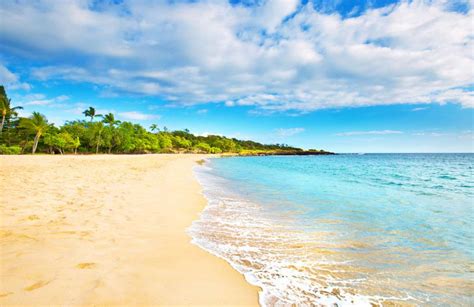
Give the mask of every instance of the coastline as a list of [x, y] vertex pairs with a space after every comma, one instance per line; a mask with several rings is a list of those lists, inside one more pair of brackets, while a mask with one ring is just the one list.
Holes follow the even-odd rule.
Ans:
[[[212, 159], [205, 165], [194, 167], [208, 204], [190, 230], [196, 244], [224, 259], [245, 276], [250, 283], [260, 287], [260, 301], [262, 306], [285, 305], [394, 305], [407, 306], [423, 304], [448, 305], [453, 303], [467, 305], [472, 301], [472, 272], [464, 265], [473, 261], [469, 244], [458, 239], [469, 237], [472, 182], [469, 178], [471, 168], [458, 167], [472, 165], [472, 156], [447, 154], [427, 155], [372, 154], [363, 156], [353, 155], [324, 158], [297, 158], [275, 157]], [[444, 216], [451, 221], [440, 225], [439, 216]], [[434, 228], [440, 229], [440, 233], [431, 233]], [[439, 263], [443, 263], [443, 270], [439, 270]]]
[[206, 155], [101, 155], [97, 156], [0, 156], [3, 174], [0, 180], [2, 200], [0, 206], [1, 266], [0, 305], [25, 304], [110, 305], [122, 304], [187, 305], [258, 305], [258, 288], [251, 285], [225, 261], [192, 244], [186, 230], [206, 206], [206, 201], [191, 168]]
[[[267, 306], [265, 299], [266, 292], [263, 284], [262, 284], [251, 274], [242, 269], [243, 268], [230, 259], [222, 255], [217, 251], [207, 246], [205, 238], [204, 241], [200, 233], [202, 229], [207, 235], [211, 231], [205, 226], [207, 218], [206, 216], [208, 210], [212, 210], [216, 204], [214, 199], [208, 195], [208, 190], [209, 188], [206, 183], [204, 178], [201, 173], [202, 169], [208, 167], [207, 165], [211, 162], [208, 159], [216, 158], [215, 157], [207, 157], [204, 159], [197, 161], [197, 165], [193, 167], [194, 176], [201, 186], [201, 194], [206, 200], [206, 206], [201, 211], [198, 219], [194, 220], [192, 224], [187, 228], [187, 232], [192, 238], [191, 243], [195, 245], [216, 257], [223, 260], [230, 265], [233, 269], [241, 274], [249, 284], [259, 289], [258, 294], [258, 301], [260, 306]], [[234, 155], [222, 155], [218, 155], [219, 158], [230, 157], [237, 157]]]

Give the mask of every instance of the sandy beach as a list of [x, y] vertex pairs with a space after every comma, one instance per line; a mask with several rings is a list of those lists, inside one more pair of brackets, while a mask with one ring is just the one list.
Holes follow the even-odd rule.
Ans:
[[242, 275], [232, 269], [229, 264], [192, 244], [186, 230], [206, 204], [199, 185], [192, 175], [192, 168], [202, 156], [196, 155], [149, 155], [41, 156], [0, 156], [0, 207], [1, 211], [0, 230], [0, 305], [158, 305], [258, 305], [258, 289], [248, 284]]

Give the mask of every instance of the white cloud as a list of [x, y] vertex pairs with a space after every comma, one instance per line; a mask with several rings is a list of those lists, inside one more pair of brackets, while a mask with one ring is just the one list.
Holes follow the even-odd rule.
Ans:
[[[471, 142], [474, 142], [474, 131], [470, 130], [465, 130], [467, 131], [461, 131], [463, 132], [459, 133], [458, 138], [463, 140], [467, 140]], [[471, 143], [471, 145], [474, 145], [474, 143]]]
[[[38, 59], [58, 59], [49, 66], [39, 66], [31, 71], [31, 77], [45, 81], [53, 79], [92, 83], [101, 86], [108, 95], [122, 92], [159, 97], [173, 104], [184, 105], [212, 102], [224, 102], [226, 106], [242, 105], [269, 111], [295, 110], [305, 112], [318, 109], [411, 103], [458, 103], [465, 107], [474, 107], [473, 91], [474, 69], [472, 25], [473, 9], [465, 14], [449, 10], [447, 1], [404, 1], [397, 5], [367, 11], [360, 16], [344, 19], [336, 14], [327, 14], [314, 10], [310, 4], [298, 8], [298, 1], [292, 0], [268, 1], [254, 7], [230, 4], [226, 1], [183, 2], [179, 1], [125, 1], [121, 4], [103, 3], [98, 10], [88, 1], [4, 1], [0, 7], [0, 34], [2, 38], [1, 51], [20, 57]], [[18, 77], [2, 70], [0, 65], [0, 76], [18, 83]]]
[[64, 95], [62, 95], [51, 98], [47, 98], [42, 94], [30, 94], [23, 97], [19, 104], [23, 106], [55, 106], [53, 107], [64, 106], [60, 103], [67, 101], [71, 97]]
[[413, 133], [414, 136], [429, 136], [436, 137], [445, 136], [449, 135], [449, 133], [433, 132], [416, 132], [418, 133]]
[[474, 106], [474, 93], [473, 91], [469, 92], [458, 89], [452, 89], [439, 94], [438, 100], [442, 103], [452, 102], [453, 101], [457, 101], [461, 103], [463, 107], [469, 108], [473, 108]]
[[18, 77], [6, 68], [5, 66], [1, 65], [0, 66], [0, 83], [14, 83], [18, 81]]
[[303, 128], [280, 128], [275, 130], [278, 137], [288, 137], [293, 136], [300, 133], [304, 132], [306, 130]]
[[64, 111], [75, 115], [82, 115], [83, 117], [83, 113], [86, 108], [81, 106], [76, 106], [76, 107], [68, 109], [67, 109]]
[[271, 33], [275, 31], [277, 27], [281, 24], [285, 17], [289, 15], [295, 11], [298, 5], [299, 0], [274, 0], [270, 1], [267, 1], [260, 7], [256, 10], [255, 14], [259, 22], [267, 31]]
[[206, 137], [212, 135], [219, 136], [223, 136], [223, 135], [219, 133], [209, 132], [205, 131], [207, 132], [198, 133], [197, 136], [201, 136]]
[[122, 112], [118, 113], [119, 116], [124, 119], [129, 120], [146, 120], [159, 119], [160, 117], [159, 115], [153, 114], [147, 114], [136, 111], [130, 111], [128, 112]]
[[414, 108], [410, 111], [416, 112], [426, 110], [429, 108], [427, 107], [416, 107], [418, 108]]
[[32, 87], [27, 83], [19, 81], [19, 77], [14, 73], [12, 72], [5, 66], [0, 63], [0, 85], [3, 85], [7, 87], [7, 91], [9, 89], [21, 89], [28, 90]]
[[[67, 105], [70, 107], [64, 109], [64, 112], [70, 113], [76, 115], [80, 115], [81, 117], [85, 117], [84, 116], [83, 112], [90, 107], [90, 104], [85, 102], [77, 102], [75, 103]], [[116, 113], [114, 112], [116, 111], [112, 110], [96, 109], [96, 114]]]
[[340, 136], [348, 136], [367, 135], [384, 135], [399, 134], [403, 134], [403, 132], [402, 131], [394, 130], [373, 130], [371, 131], [353, 131], [338, 133], [335, 135]]
[[463, 130], [465, 131], [455, 132], [451, 132], [441, 131], [443, 132], [424, 131], [412, 133], [413, 136], [426, 137], [436, 137], [434, 138], [443, 137], [447, 137], [451, 138], [456, 137], [459, 139], [463, 139], [470, 141], [474, 140], [474, 134], [472, 130]]

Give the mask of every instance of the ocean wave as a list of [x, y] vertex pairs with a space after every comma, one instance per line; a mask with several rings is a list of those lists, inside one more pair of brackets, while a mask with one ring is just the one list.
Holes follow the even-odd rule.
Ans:
[[196, 171], [198, 179], [204, 187], [203, 192], [208, 201], [208, 205], [201, 214], [199, 220], [195, 221], [188, 230], [194, 244], [230, 263], [236, 270], [243, 274], [248, 282], [261, 288], [260, 301], [261, 306], [285, 306], [293, 304], [300, 306], [344, 306], [351, 305], [364, 306], [379, 305], [387, 299], [405, 300], [406, 298], [361, 295], [354, 290], [359, 283], [365, 280], [362, 274], [355, 274], [348, 268], [349, 264], [343, 261], [335, 261], [326, 257], [331, 251], [315, 241], [314, 236], [292, 230], [283, 223], [279, 224], [263, 216], [259, 205], [236, 197], [229, 197], [230, 192], [224, 192], [222, 188], [226, 183], [223, 179], [210, 176], [208, 172], [212, 169], [204, 165]]
[[[353, 164], [344, 157], [342, 162], [338, 160], [294, 159], [266, 158], [236, 158], [215, 160], [195, 168], [195, 174], [209, 203], [198, 218], [188, 230], [194, 244], [225, 260], [245, 276], [248, 282], [261, 288], [260, 299], [261, 306], [325, 306], [422, 305], [470, 305], [473, 301], [474, 284], [463, 264], [472, 260], [465, 242], [472, 237], [469, 227], [469, 215], [457, 214], [466, 210], [464, 201], [471, 191], [460, 188], [460, 184], [471, 185], [471, 181], [443, 180], [426, 172], [415, 172], [422, 177], [409, 176], [413, 168], [399, 168], [395, 179], [390, 168], [380, 171], [380, 165], [363, 167], [370, 175], [360, 173], [360, 160]], [[342, 163], [347, 166], [343, 173], [334, 174], [332, 170]], [[366, 165], [373, 163], [372, 158], [367, 157]], [[309, 173], [307, 169], [318, 170], [318, 174]], [[403, 186], [393, 185], [394, 181], [403, 182]], [[448, 212], [442, 200], [450, 204]], [[448, 223], [454, 227], [446, 228], [444, 223]], [[445, 170], [435, 172], [446, 175]]]

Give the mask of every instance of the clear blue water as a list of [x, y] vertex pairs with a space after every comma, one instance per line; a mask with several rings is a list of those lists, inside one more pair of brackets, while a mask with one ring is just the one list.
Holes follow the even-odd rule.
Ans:
[[367, 154], [363, 155], [242, 157], [211, 159], [207, 165], [196, 170], [210, 204], [190, 230], [196, 243], [228, 261], [246, 276], [249, 281], [262, 287], [261, 304], [274, 305], [294, 303], [302, 305], [326, 304], [353, 305], [383, 304], [434, 305], [474, 305], [474, 299], [474, 200], [474, 154]]

